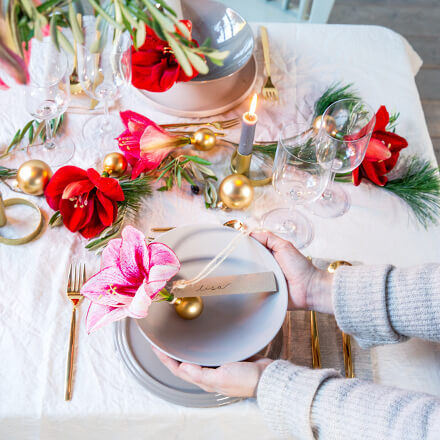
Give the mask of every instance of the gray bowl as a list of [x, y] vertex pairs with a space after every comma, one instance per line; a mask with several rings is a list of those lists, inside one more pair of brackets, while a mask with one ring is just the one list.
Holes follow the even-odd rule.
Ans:
[[249, 25], [243, 17], [234, 10], [221, 3], [210, 0], [183, 0], [182, 5], [183, 17], [192, 21], [193, 27], [193, 37], [201, 44], [209, 37], [211, 41], [210, 46], [221, 51], [228, 50], [229, 54], [222, 67], [214, 64], [208, 60], [209, 70], [208, 74], [204, 75], [199, 75], [191, 81], [195, 82], [217, 80], [215, 79], [223, 78], [236, 72], [243, 68], [248, 62], [253, 53], [254, 43], [253, 33]]

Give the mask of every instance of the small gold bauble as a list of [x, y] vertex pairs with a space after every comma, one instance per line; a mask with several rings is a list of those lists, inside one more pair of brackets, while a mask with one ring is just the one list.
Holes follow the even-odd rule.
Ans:
[[51, 168], [44, 162], [40, 160], [30, 160], [23, 163], [19, 168], [17, 174], [17, 182], [19, 187], [24, 193], [32, 195], [42, 195], [46, 186], [53, 174]]
[[[326, 115], [324, 119], [325, 128], [327, 132], [328, 133], [332, 136], [335, 136], [337, 133], [337, 127], [335, 119], [331, 116]], [[316, 117], [313, 123], [313, 127], [315, 131], [319, 131], [322, 125], [323, 121], [323, 115], [322, 117], [321, 115]]]
[[221, 201], [229, 208], [238, 210], [247, 208], [252, 202], [254, 194], [254, 190], [249, 179], [245, 176], [240, 174], [233, 174], [226, 177], [222, 182], [219, 189], [219, 196]]
[[127, 169], [128, 164], [126, 159], [124, 155], [115, 151], [114, 153], [110, 153], [105, 156], [103, 163], [104, 172], [108, 173], [112, 177], [119, 177], [123, 175]]
[[191, 143], [195, 145], [196, 150], [203, 151], [208, 151], [212, 149], [216, 144], [216, 137], [214, 132], [208, 128], [201, 128], [195, 131], [191, 139]]
[[189, 320], [195, 319], [202, 313], [203, 309], [203, 300], [199, 297], [186, 297], [184, 298], [177, 298], [174, 304], [177, 314], [184, 319]]

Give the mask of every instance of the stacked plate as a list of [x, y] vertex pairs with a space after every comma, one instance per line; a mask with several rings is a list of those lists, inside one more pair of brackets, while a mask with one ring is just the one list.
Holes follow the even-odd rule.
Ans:
[[[270, 252], [254, 239], [242, 236], [239, 244], [212, 276], [217, 276], [272, 271], [276, 277], [278, 288], [276, 293], [247, 294], [204, 297], [204, 310], [201, 316], [191, 321], [185, 321], [176, 314], [172, 305], [163, 302], [153, 303], [146, 318], [137, 321], [130, 319], [115, 324], [115, 342], [116, 348], [129, 371], [144, 387], [166, 400], [185, 406], [207, 407], [223, 405], [240, 400], [206, 392], [173, 376], [157, 358], [151, 349], [152, 344], [175, 359], [207, 366], [216, 366], [228, 362], [243, 360], [259, 352], [266, 357], [279, 358], [283, 341], [281, 329], [287, 309], [287, 288], [283, 274]], [[160, 241], [171, 247], [176, 253], [182, 265], [179, 275], [187, 279], [197, 273], [239, 233], [229, 228], [212, 225], [194, 225], [177, 228], [161, 236]]]

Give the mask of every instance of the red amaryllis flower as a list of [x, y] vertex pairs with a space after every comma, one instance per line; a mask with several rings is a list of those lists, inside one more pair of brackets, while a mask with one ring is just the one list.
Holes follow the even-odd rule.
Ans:
[[101, 177], [97, 171], [91, 168], [86, 171], [74, 166], [64, 166], [55, 172], [45, 190], [45, 197], [50, 207], [55, 210], [59, 210], [65, 226], [72, 232], [78, 231], [86, 238], [93, 238], [114, 222], [118, 211], [117, 202], [124, 201], [124, 194], [118, 181], [113, 178]]
[[363, 178], [367, 178], [378, 186], [384, 186], [388, 181], [387, 174], [394, 168], [400, 155], [400, 151], [408, 146], [406, 139], [392, 132], [386, 130], [389, 120], [389, 114], [385, 106], [381, 106], [376, 114], [376, 121], [371, 139], [370, 139], [364, 160], [359, 167], [352, 171], [353, 185], [358, 186]]
[[190, 142], [186, 136], [178, 136], [172, 135], [144, 116], [132, 111], [120, 112], [120, 116], [126, 128], [126, 130], [117, 138], [119, 147], [133, 168], [131, 178], [134, 179], [144, 172], [156, 169], [170, 152], [177, 147]]
[[[132, 83], [136, 88], [143, 89], [153, 92], [163, 92], [171, 88], [177, 82], [186, 82], [197, 76], [198, 72], [193, 68], [192, 75], [188, 76], [184, 73], [172, 52], [167, 41], [161, 40], [149, 26], [146, 26], [146, 38], [144, 43], [137, 51], [132, 46]], [[192, 26], [190, 20], [181, 20], [191, 33]], [[196, 45], [196, 41], [192, 40]]]

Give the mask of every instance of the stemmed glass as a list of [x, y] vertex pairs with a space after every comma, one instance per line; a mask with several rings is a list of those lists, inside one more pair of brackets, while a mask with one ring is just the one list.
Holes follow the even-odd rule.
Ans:
[[130, 35], [126, 32], [122, 33], [118, 32], [114, 36], [109, 27], [101, 36], [99, 40], [103, 42], [103, 46], [98, 52], [96, 46], [97, 37], [94, 24], [86, 27], [84, 44], [77, 47], [78, 65], [78, 77], [82, 87], [86, 94], [95, 100], [104, 103], [104, 115], [93, 117], [83, 126], [83, 136], [86, 141], [96, 141], [97, 136], [100, 137], [105, 148], [111, 148], [115, 137], [121, 132], [122, 124], [118, 117], [109, 113], [109, 104], [120, 97], [123, 90], [131, 81], [131, 42]]
[[348, 211], [350, 204], [348, 195], [341, 187], [334, 184], [335, 173], [346, 173], [350, 172], [359, 166], [363, 160], [375, 125], [375, 113], [369, 105], [357, 99], [344, 99], [334, 103], [327, 108], [322, 117], [322, 123], [318, 135], [318, 157], [325, 162], [329, 155], [334, 156], [332, 168], [332, 175], [328, 186], [320, 199], [307, 207], [310, 211], [319, 216], [328, 218], [341, 216]]
[[70, 139], [55, 140], [50, 121], [66, 112], [70, 100], [69, 65], [66, 53], [58, 50], [49, 39], [42, 42], [34, 41], [31, 58], [28, 65], [29, 81], [25, 88], [25, 105], [28, 112], [39, 121], [45, 121], [45, 140], [41, 148], [33, 146], [27, 153], [44, 160], [52, 167], [56, 167], [66, 163], [72, 158], [75, 150], [74, 144]]
[[311, 222], [299, 212], [292, 208], [296, 205], [303, 205], [314, 201], [320, 197], [328, 182], [333, 158], [330, 154], [326, 160], [318, 161], [315, 135], [309, 124], [295, 123], [284, 127], [280, 135], [274, 161], [272, 183], [276, 192], [289, 202], [289, 207], [276, 209], [265, 214], [262, 219], [262, 227], [278, 234], [293, 242], [298, 249], [308, 246], [313, 238], [313, 228]]

